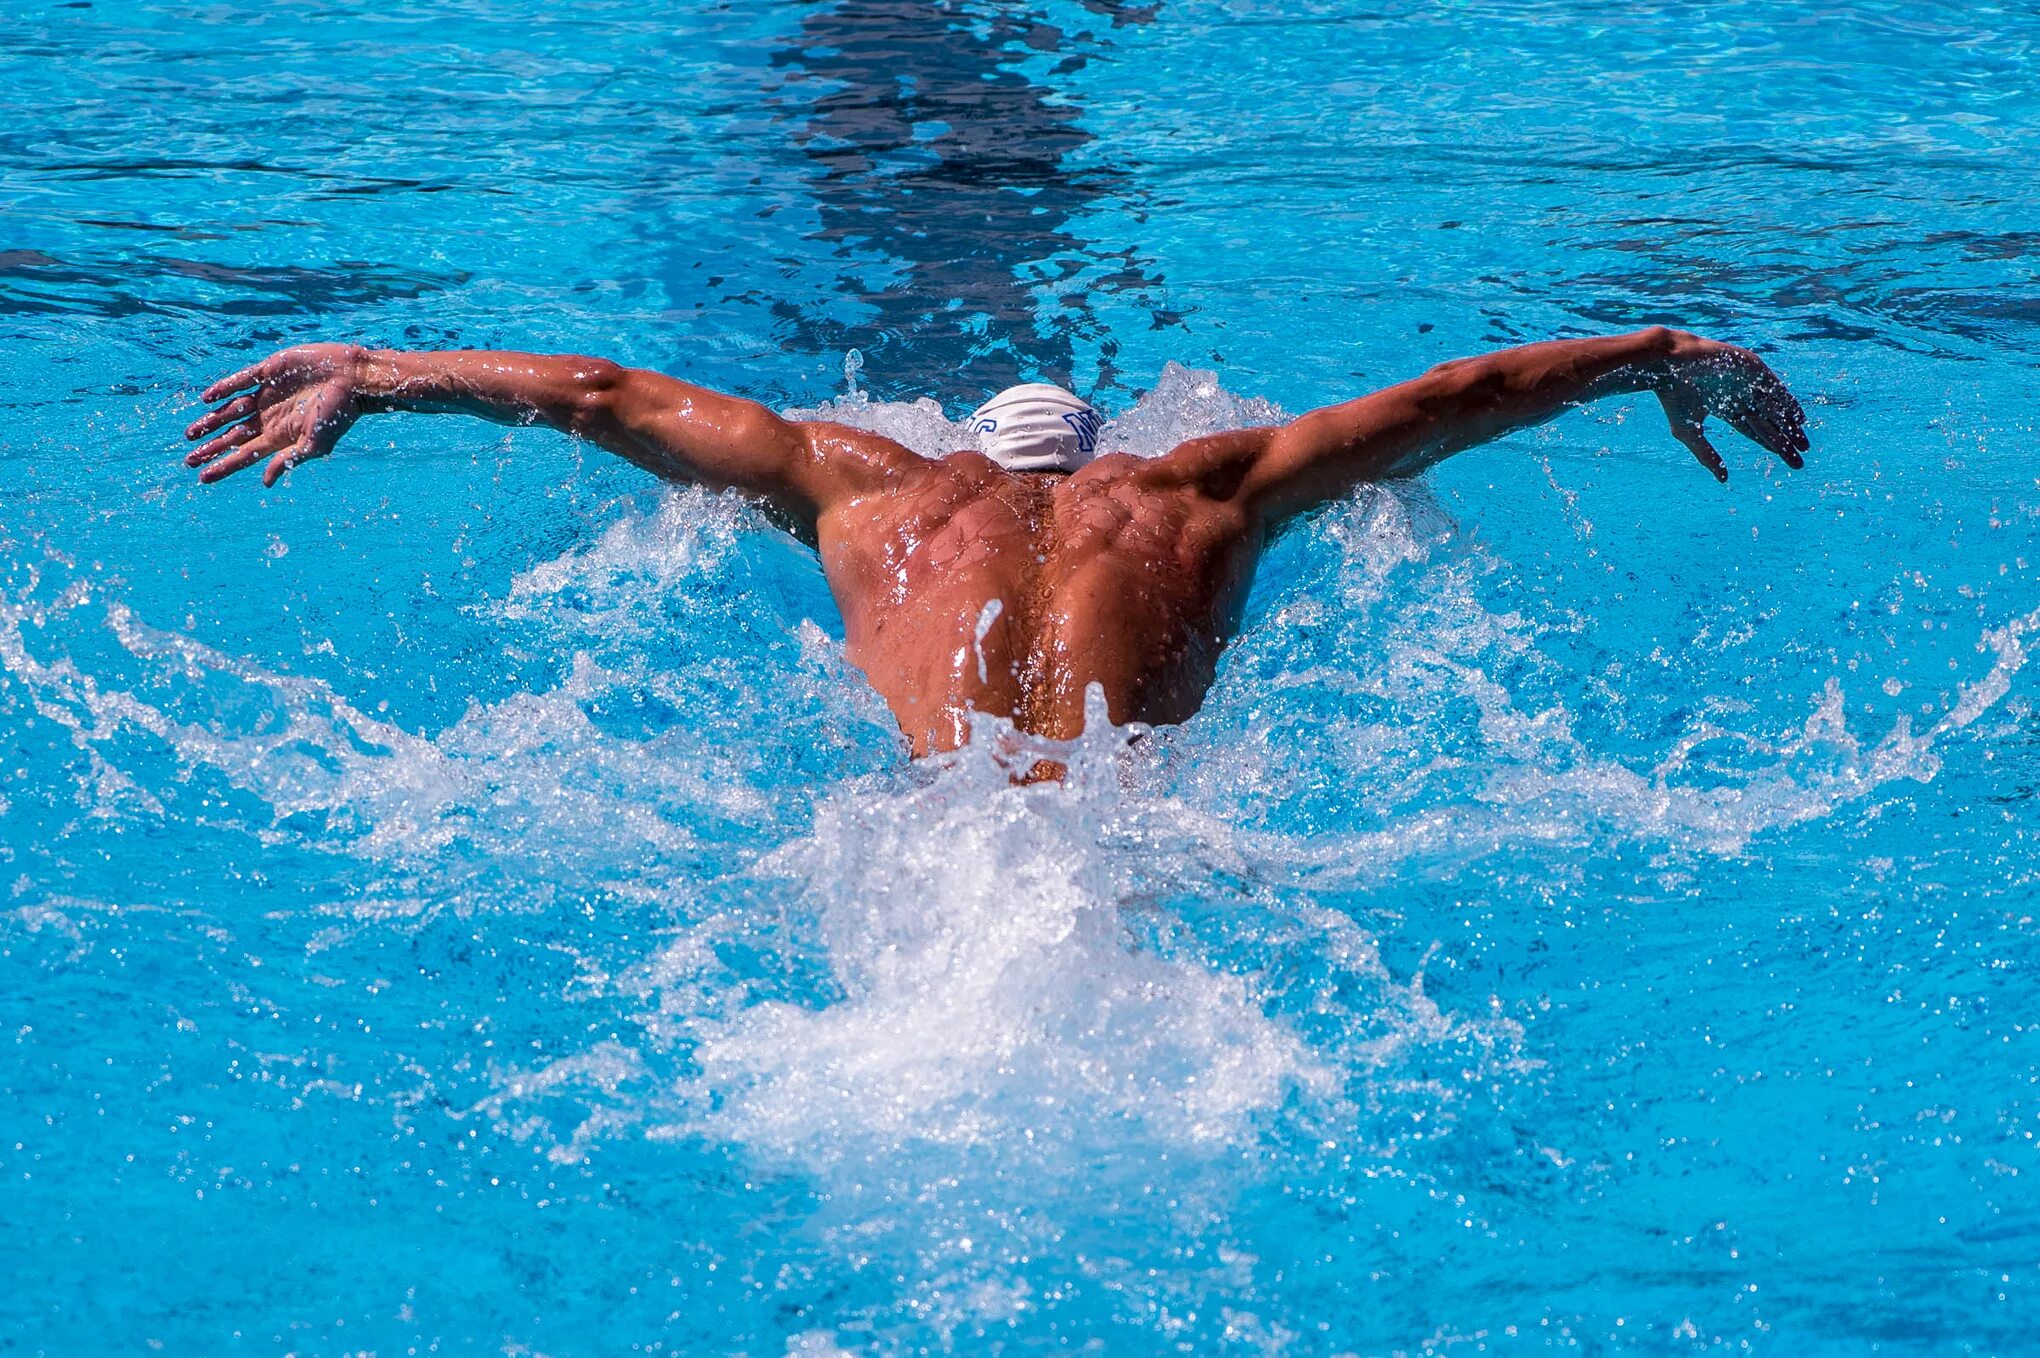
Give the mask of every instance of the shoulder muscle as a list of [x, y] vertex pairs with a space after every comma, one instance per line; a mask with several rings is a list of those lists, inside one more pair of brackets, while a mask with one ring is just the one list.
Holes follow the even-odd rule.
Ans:
[[1210, 499], [1228, 501], [1236, 498], [1254, 465], [1265, 453], [1277, 428], [1248, 428], [1188, 440], [1152, 463], [1155, 473], [1193, 488]]

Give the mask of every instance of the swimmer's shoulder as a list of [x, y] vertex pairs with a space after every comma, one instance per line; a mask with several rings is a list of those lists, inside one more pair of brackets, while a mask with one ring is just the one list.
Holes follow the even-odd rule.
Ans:
[[925, 483], [932, 471], [948, 460], [927, 458], [882, 433], [830, 421], [800, 421], [797, 426], [802, 430], [816, 459], [829, 470], [839, 492], [860, 496], [910, 489]]
[[1146, 478], [1157, 489], [1169, 488], [1190, 491], [1210, 500], [1227, 501], [1236, 496], [1249, 470], [1266, 449], [1274, 428], [1253, 427], [1220, 432], [1187, 440], [1160, 457], [1147, 460]]
[[1191, 439], [1156, 457], [1121, 452], [1103, 455], [1066, 479], [1070, 490], [1079, 494], [1089, 489], [1135, 490], [1158, 495], [1189, 493], [1212, 499], [1229, 499], [1247, 468], [1265, 445], [1269, 430], [1248, 428]]
[[1015, 494], [1017, 478], [976, 450], [964, 450], [936, 457], [911, 454], [907, 460], [887, 466], [884, 475], [866, 493], [867, 497], [875, 494], [915, 510], [939, 506], [955, 508], [971, 500], [994, 496], [1004, 498]]

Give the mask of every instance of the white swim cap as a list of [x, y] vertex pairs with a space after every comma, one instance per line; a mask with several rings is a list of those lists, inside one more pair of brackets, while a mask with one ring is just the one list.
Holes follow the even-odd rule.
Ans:
[[1096, 457], [1098, 431], [1104, 421], [1097, 411], [1072, 393], [1052, 384], [1034, 383], [1011, 387], [995, 395], [972, 414], [970, 420], [983, 452], [1002, 467], [1016, 471], [1074, 471]]

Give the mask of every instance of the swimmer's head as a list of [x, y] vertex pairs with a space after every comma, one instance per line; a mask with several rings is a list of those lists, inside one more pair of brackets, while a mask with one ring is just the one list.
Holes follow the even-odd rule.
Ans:
[[970, 423], [986, 456], [1010, 471], [1073, 472], [1096, 457], [1098, 430], [1104, 421], [1097, 411], [1073, 394], [1053, 384], [1033, 383], [1010, 387], [988, 400], [971, 415]]

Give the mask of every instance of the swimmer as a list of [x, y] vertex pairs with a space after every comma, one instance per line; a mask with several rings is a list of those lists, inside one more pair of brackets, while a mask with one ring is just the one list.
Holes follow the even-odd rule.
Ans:
[[[1661, 326], [1621, 336], [1536, 343], [1439, 365], [1413, 380], [1273, 426], [1196, 437], [1162, 456], [1097, 455], [1098, 413], [1067, 390], [1039, 383], [995, 395], [970, 420], [981, 446], [930, 460], [881, 435], [823, 421], [790, 421], [759, 404], [600, 359], [501, 352], [400, 352], [329, 343], [292, 347], [215, 382], [202, 399], [223, 402], [190, 426], [188, 463], [210, 484], [263, 461], [266, 487], [300, 463], [328, 454], [358, 418], [393, 411], [459, 412], [509, 424], [546, 424], [614, 452], [668, 480], [744, 493], [815, 549], [844, 621], [847, 655], [888, 704], [917, 757], [961, 746], [973, 711], [1009, 718], [1020, 730], [1063, 741], [1082, 734], [1087, 687], [1098, 684], [1113, 723], [1179, 724], [1198, 710], [1237, 622], [1257, 558], [1270, 533], [1286, 521], [1368, 482], [1413, 475], [1447, 457], [1601, 397], [1654, 392], [1676, 437], [1719, 482], [1728, 470], [1702, 428], [1712, 415], [1797, 469], [1808, 446], [1802, 407], [1754, 352]], [[1045, 761], [1032, 776], [1055, 777], [1060, 770]]]

